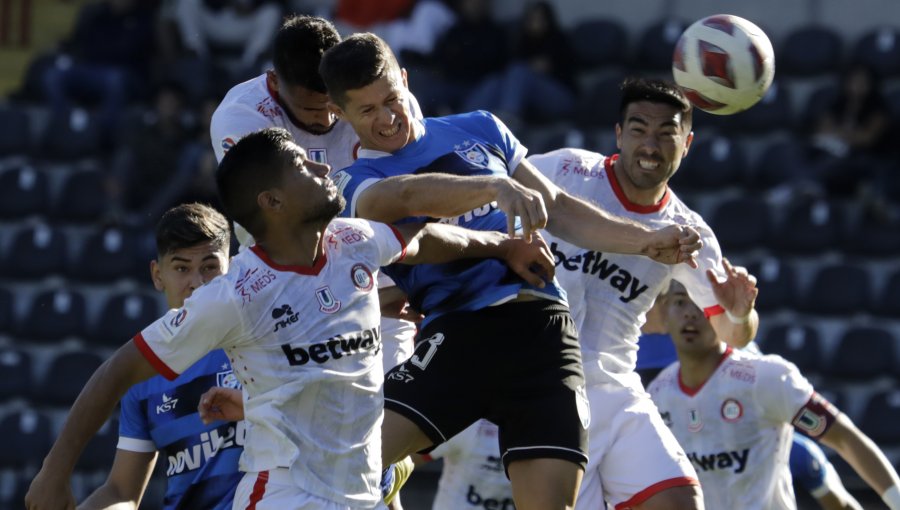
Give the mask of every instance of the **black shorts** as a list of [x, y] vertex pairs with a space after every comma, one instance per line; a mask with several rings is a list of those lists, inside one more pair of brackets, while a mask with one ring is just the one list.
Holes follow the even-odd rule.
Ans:
[[566, 306], [542, 300], [523, 302], [513, 302], [476, 311], [450, 313], [435, 319], [419, 332], [414, 353], [409, 360], [391, 370], [385, 378], [385, 407], [411, 420], [438, 445], [483, 417], [498, 425], [501, 456], [506, 466], [514, 460], [540, 458], [557, 458], [571, 461], [584, 467], [587, 461], [587, 426], [590, 414], [584, 387], [584, 377], [576, 329]]

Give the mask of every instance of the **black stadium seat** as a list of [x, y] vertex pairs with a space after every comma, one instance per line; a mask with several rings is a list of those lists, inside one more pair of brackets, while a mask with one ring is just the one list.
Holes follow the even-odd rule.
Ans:
[[818, 255], [825, 251], [838, 247], [844, 228], [844, 211], [837, 203], [824, 200], [817, 200], [800, 201], [790, 206], [785, 219], [781, 224], [778, 233], [773, 242], [773, 247], [785, 253], [803, 255]]
[[82, 170], [71, 172], [63, 182], [54, 209], [54, 217], [63, 222], [90, 222], [95, 221], [102, 217], [108, 206], [104, 189], [102, 172], [98, 170]]
[[8, 447], [0, 448], [0, 468], [18, 468], [29, 467], [35, 469], [39, 467], [44, 457], [49, 450], [53, 439], [51, 421], [47, 416], [34, 410], [27, 410], [10, 413], [0, 420], [0, 433], [6, 442]]
[[841, 35], [833, 29], [820, 25], [810, 25], [794, 29], [789, 33], [782, 44], [776, 47], [777, 55], [776, 60], [778, 72], [794, 76], [811, 76], [820, 75], [837, 71], [840, 67], [843, 55], [843, 41]]
[[579, 65], [586, 70], [592, 69], [602, 66], [625, 63], [627, 55], [627, 31], [621, 23], [612, 19], [590, 19], [577, 23], [570, 33], [569, 40]]
[[0, 369], [4, 375], [0, 380], [0, 402], [15, 398], [30, 398], [33, 390], [34, 379], [32, 359], [28, 352], [18, 348], [9, 347], [0, 349]]
[[670, 72], [672, 65], [672, 59], [677, 41], [688, 25], [684, 21], [675, 19], [664, 19], [648, 27], [641, 35], [638, 41], [636, 60], [634, 64], [634, 68], [652, 71], [663, 71]]
[[718, 190], [724, 187], [740, 185], [744, 179], [747, 168], [746, 157], [742, 147], [735, 139], [722, 135], [715, 136], [703, 139], [692, 145], [687, 156], [682, 161], [681, 166], [671, 181], [673, 188], [679, 190], [683, 188], [703, 190]]
[[86, 320], [86, 303], [84, 295], [73, 289], [53, 289], [44, 291], [35, 296], [30, 305], [24, 319], [18, 327], [19, 336], [28, 340], [47, 341], [56, 341], [71, 336], [81, 337], [85, 334]]
[[157, 299], [153, 296], [140, 292], [125, 292], [110, 296], [103, 306], [99, 317], [88, 336], [91, 341], [102, 345], [119, 346], [131, 339], [134, 335], [161, 316]]
[[727, 253], [757, 249], [766, 246], [772, 223], [769, 205], [761, 198], [751, 195], [729, 200], [720, 203], [711, 216], [711, 227], [716, 233], [723, 252]]
[[62, 274], [68, 252], [68, 240], [64, 233], [59, 229], [43, 223], [35, 225], [23, 228], [14, 234], [5, 262], [0, 270], [6, 276], [16, 279], [30, 280], [43, 278], [55, 274]]
[[830, 361], [827, 376], [856, 381], [863, 381], [891, 374], [895, 369], [896, 361], [896, 341], [891, 332], [884, 328], [874, 327], [853, 327], [844, 332], [839, 341]]
[[0, 107], [0, 157], [4, 157], [14, 155], [26, 155], [30, 153], [32, 149], [31, 144], [31, 132], [30, 117], [23, 107], [7, 104]]
[[796, 271], [794, 267], [789, 261], [774, 257], [767, 257], [761, 260], [747, 264], [748, 271], [757, 278], [757, 285], [759, 292], [756, 302], [756, 308], [762, 312], [796, 307], [797, 291]]
[[864, 312], [870, 309], [873, 298], [872, 284], [869, 272], [863, 267], [851, 264], [834, 264], [821, 267], [815, 274], [802, 302], [803, 310], [810, 313], [835, 316]]
[[19, 219], [31, 215], [46, 214], [50, 208], [50, 192], [48, 176], [44, 172], [26, 164], [18, 167], [8, 169], [0, 173], [0, 219]]
[[147, 267], [148, 261], [139, 259], [137, 251], [137, 240], [133, 232], [115, 227], [99, 229], [88, 235], [81, 250], [68, 267], [68, 274], [72, 279], [89, 282], [111, 282], [121, 278], [127, 278], [133, 276], [136, 272], [136, 265], [139, 264], [143, 267]]
[[900, 420], [900, 391], [893, 389], [875, 393], [867, 402], [859, 426], [870, 438], [882, 447], [895, 446], [900, 445], [900, 429], [897, 425]]
[[896, 270], [889, 276], [885, 285], [877, 298], [873, 304], [873, 311], [877, 314], [884, 317], [893, 318], [900, 317], [900, 270]]
[[91, 376], [101, 364], [103, 360], [98, 354], [86, 351], [80, 351], [62, 353], [52, 360], [44, 378], [37, 390], [37, 399], [44, 404], [59, 406], [70, 406], [75, 400]]
[[888, 78], [900, 75], [900, 28], [884, 26], [870, 31], [861, 36], [852, 50], [851, 61], [865, 64], [873, 68], [882, 78]]
[[788, 324], [780, 324], [767, 330], [760, 347], [765, 354], [777, 354], [794, 363], [802, 373], [819, 373], [822, 368], [822, 348], [818, 330], [809, 325], [790, 323]]

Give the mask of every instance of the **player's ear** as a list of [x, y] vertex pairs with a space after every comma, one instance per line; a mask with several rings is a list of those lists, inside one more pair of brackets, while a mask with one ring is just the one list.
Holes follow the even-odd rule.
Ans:
[[277, 74], [271, 69], [266, 71], [266, 80], [269, 90], [273, 90], [278, 91], [278, 79]]
[[622, 148], [621, 137], [622, 139], [622, 128], [620, 124], [616, 123], [615, 127], [616, 143], [616, 147], [621, 150]]
[[165, 291], [164, 287], [163, 282], [161, 278], [161, 269], [158, 260], [154, 259], [150, 261], [150, 267], [151, 279], [156, 290], [161, 291]]
[[408, 82], [408, 73], [406, 69], [401, 67], [400, 71], [403, 84], [406, 89], [409, 89]]
[[693, 130], [689, 132], [685, 139], [684, 150], [682, 156], [683, 157], [687, 155], [688, 153], [693, 140], [694, 134]]
[[339, 118], [344, 118], [344, 113], [342, 109], [334, 102], [330, 98], [327, 104], [327, 107], [332, 114]]
[[267, 190], [260, 192], [257, 196], [257, 203], [262, 212], [278, 210], [281, 206], [282, 202], [277, 189], [273, 189], [271, 190]]

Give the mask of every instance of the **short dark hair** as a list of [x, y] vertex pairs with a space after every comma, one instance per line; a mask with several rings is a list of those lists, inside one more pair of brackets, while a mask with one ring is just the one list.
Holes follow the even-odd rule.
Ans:
[[331, 22], [319, 17], [303, 15], [294, 15], [286, 18], [276, 35], [273, 46], [273, 61], [276, 74], [289, 85], [298, 85], [315, 92], [326, 93], [325, 83], [319, 75], [319, 66], [323, 53], [341, 41], [341, 37]]
[[626, 109], [631, 103], [645, 101], [668, 104], [678, 109], [682, 114], [682, 125], [690, 131], [692, 124], [692, 105], [686, 97], [680, 87], [673, 82], [660, 79], [638, 78], [631, 77], [625, 79], [621, 85], [620, 120], [624, 125]]
[[211, 243], [216, 251], [223, 251], [227, 256], [231, 240], [229, 223], [221, 213], [212, 207], [199, 203], [188, 203], [172, 207], [163, 214], [156, 226], [155, 233], [158, 257], [162, 258], [166, 255], [180, 249], [189, 248], [205, 243]]
[[319, 69], [328, 91], [330, 99], [343, 108], [346, 103], [346, 91], [363, 88], [394, 71], [399, 72], [400, 68], [395, 56], [387, 44], [379, 37], [370, 33], [359, 33], [351, 36], [327, 51], [323, 57]]
[[258, 195], [262, 192], [280, 185], [284, 169], [290, 165], [296, 153], [288, 149], [287, 144], [293, 141], [289, 132], [282, 128], [270, 127], [246, 135], [227, 151], [218, 167], [216, 178], [219, 196], [227, 216], [242, 226], [252, 235], [257, 238], [264, 233], [265, 228], [257, 202]]

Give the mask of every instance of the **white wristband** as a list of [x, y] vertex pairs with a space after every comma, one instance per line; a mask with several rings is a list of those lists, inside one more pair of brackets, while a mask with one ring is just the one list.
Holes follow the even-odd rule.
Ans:
[[896, 484], [885, 491], [881, 496], [882, 499], [891, 510], [900, 510], [900, 489]]
[[737, 316], [733, 315], [730, 311], [726, 310], [725, 311], [726, 316], [732, 323], [740, 325], [741, 324], [746, 324], [750, 322], [750, 317], [752, 313], [752, 310], [743, 316]]

